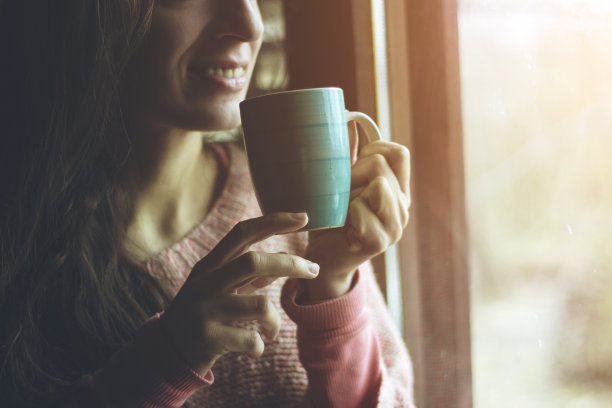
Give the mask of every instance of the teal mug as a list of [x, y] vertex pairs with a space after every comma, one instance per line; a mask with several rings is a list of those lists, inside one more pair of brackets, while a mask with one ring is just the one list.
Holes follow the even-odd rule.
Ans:
[[275, 212], [307, 212], [310, 221], [302, 230], [314, 230], [344, 226], [349, 203], [351, 182], [351, 162], [347, 122], [354, 120], [364, 129], [369, 139], [380, 139], [380, 132], [372, 119], [361, 112], [346, 112], [343, 91], [339, 88], [315, 88], [275, 93], [247, 99], [240, 103], [243, 136], [252, 180], [260, 207], [264, 214]]

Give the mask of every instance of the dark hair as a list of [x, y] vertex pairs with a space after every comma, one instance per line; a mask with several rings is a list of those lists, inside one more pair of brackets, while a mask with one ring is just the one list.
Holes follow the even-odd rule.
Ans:
[[30, 2], [0, 0], [0, 123], [2, 135], [0, 160], [0, 396], [10, 406], [46, 406], [73, 390], [81, 377], [102, 367], [112, 352], [128, 341], [147, 318], [164, 307], [168, 297], [161, 285], [151, 277], [126, 252], [125, 228], [131, 217], [131, 204], [120, 172], [129, 152], [129, 138], [122, 126], [119, 96], [122, 76], [130, 57], [148, 31], [154, 0], [73, 0]]

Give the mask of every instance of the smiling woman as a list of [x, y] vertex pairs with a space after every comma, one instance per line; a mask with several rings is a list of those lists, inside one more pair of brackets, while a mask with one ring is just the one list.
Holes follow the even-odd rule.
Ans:
[[143, 43], [134, 54], [127, 71], [124, 91], [126, 102], [126, 116], [137, 116], [139, 120], [165, 128], [170, 126], [195, 130], [217, 130], [235, 127], [240, 123], [236, 104], [244, 98], [262, 40], [263, 24], [257, 4], [252, 1], [229, 2], [201, 1], [165, 1], [159, 3], [153, 10], [151, 29]]
[[[373, 177], [353, 180], [349, 213], [359, 214], [340, 228], [311, 237], [296, 232], [309, 222], [306, 213], [277, 213], [261, 216], [249, 177], [245, 153], [239, 144], [205, 144], [202, 132], [235, 128], [240, 122], [238, 103], [245, 97], [263, 38], [263, 23], [258, 3], [251, 0], [126, 0], [118, 2], [67, 0], [57, 4], [44, 2], [33, 8], [21, 2], [0, 2], [0, 98], [3, 147], [0, 152], [0, 391], [3, 404], [12, 407], [303, 407], [339, 407], [412, 406], [410, 359], [388, 315], [368, 261], [393, 243], [407, 218], [409, 159], [405, 148], [390, 142], [372, 142], [355, 158], [354, 168]], [[351, 236], [360, 249], [349, 252], [349, 230], [362, 232]], [[384, 211], [371, 206], [385, 201]], [[391, 189], [376, 188], [382, 181]]]

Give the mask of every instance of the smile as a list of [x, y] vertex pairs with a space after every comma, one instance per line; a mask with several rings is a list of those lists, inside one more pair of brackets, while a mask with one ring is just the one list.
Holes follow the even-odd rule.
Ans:
[[246, 69], [242, 66], [233, 68], [221, 67], [203, 67], [189, 70], [188, 73], [190, 73], [192, 78], [204, 84], [213, 85], [232, 92], [244, 90], [248, 85]]
[[219, 67], [215, 68], [212, 67], [207, 69], [207, 74], [226, 78], [242, 78], [245, 74], [245, 70], [243, 67], [233, 68], [223, 68]]

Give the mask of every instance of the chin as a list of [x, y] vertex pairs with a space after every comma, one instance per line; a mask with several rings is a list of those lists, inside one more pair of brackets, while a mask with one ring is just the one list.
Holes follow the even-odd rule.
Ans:
[[238, 102], [234, 102], [234, 103], [218, 106], [214, 109], [205, 113], [200, 116], [202, 120], [200, 124], [200, 130], [208, 131], [221, 130], [227, 130], [235, 128], [241, 124], [241, 120]]

